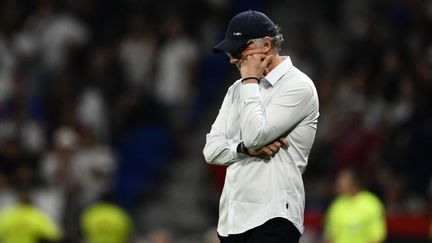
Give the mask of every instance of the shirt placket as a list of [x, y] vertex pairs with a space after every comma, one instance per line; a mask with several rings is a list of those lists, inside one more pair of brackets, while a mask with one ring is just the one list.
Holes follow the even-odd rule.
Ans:
[[227, 214], [228, 222], [228, 233], [234, 231], [234, 220], [235, 216], [234, 203], [234, 199], [233, 192], [235, 188], [234, 187], [232, 172], [234, 171], [229, 171], [229, 173], [227, 173], [229, 186], [228, 195], [228, 206], [227, 204], [228, 210]]

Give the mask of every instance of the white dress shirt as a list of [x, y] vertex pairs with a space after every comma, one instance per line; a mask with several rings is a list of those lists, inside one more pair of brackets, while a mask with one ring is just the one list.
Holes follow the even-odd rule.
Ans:
[[[218, 233], [222, 236], [241, 233], [258, 226], [275, 217], [282, 217], [290, 220], [303, 234], [303, 228], [305, 197], [302, 175], [307, 165], [309, 153], [315, 137], [319, 112], [319, 103], [316, 89], [312, 81], [303, 73], [293, 66], [289, 57], [282, 57], [283, 61], [263, 78], [260, 83], [242, 84], [239, 79], [229, 88], [223, 102], [216, 119], [207, 138], [203, 152], [207, 163], [227, 166], [225, 182], [220, 201], [219, 212]], [[282, 148], [272, 157], [251, 157], [237, 152], [237, 145], [244, 140], [244, 145], [249, 148], [259, 148], [270, 143], [281, 136], [287, 137], [289, 144], [288, 150]]]

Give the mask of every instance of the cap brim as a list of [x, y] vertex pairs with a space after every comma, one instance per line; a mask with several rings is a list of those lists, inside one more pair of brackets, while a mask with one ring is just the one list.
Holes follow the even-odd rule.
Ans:
[[225, 39], [213, 48], [213, 52], [216, 53], [224, 52], [231, 53], [235, 51], [240, 49], [247, 41], [248, 40], [235, 40]]

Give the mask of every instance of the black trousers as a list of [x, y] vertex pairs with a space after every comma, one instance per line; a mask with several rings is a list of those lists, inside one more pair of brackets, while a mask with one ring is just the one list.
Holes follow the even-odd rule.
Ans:
[[264, 224], [259, 226], [240, 234], [234, 234], [227, 237], [223, 237], [218, 235], [221, 243], [298, 243], [301, 235], [297, 228], [288, 220], [284, 218], [274, 218], [269, 220]]

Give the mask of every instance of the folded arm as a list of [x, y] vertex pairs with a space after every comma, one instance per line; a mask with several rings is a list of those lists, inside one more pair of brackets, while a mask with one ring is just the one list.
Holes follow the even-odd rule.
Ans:
[[230, 107], [229, 99], [231, 90], [229, 90], [226, 95], [223, 102], [218, 115], [215, 121], [212, 126], [211, 131], [207, 134], [206, 139], [206, 143], [203, 152], [206, 162], [210, 164], [221, 165], [229, 165], [247, 157], [247, 155], [237, 152], [237, 148], [238, 144], [243, 141], [236, 139], [231, 139], [227, 137], [226, 133], [226, 129]]
[[309, 105], [313, 94], [312, 88], [307, 86], [293, 88], [280, 91], [272, 99], [264, 111], [261, 106], [261, 99], [258, 84], [243, 84], [240, 91], [242, 103], [241, 126], [245, 146], [249, 148], [260, 148], [267, 145], [280, 137], [287, 136], [290, 130], [294, 128], [306, 115], [305, 111]]

